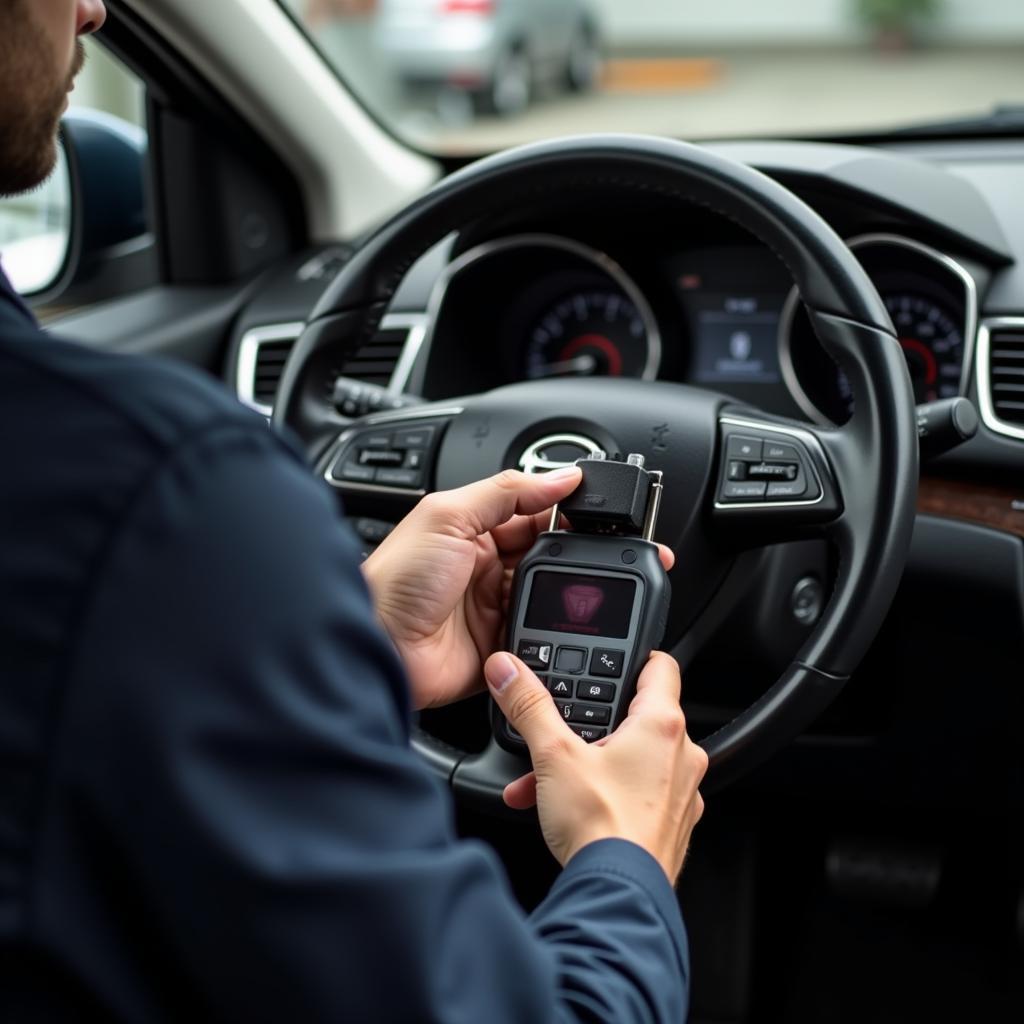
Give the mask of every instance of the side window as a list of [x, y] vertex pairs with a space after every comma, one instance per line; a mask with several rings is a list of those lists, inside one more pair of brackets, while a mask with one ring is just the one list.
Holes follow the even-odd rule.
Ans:
[[45, 184], [31, 193], [0, 199], [0, 252], [4, 268], [16, 289], [36, 304], [38, 313], [62, 312], [117, 293], [119, 289], [104, 273], [111, 261], [131, 250], [144, 248], [150, 229], [145, 192], [145, 164], [147, 149], [144, 84], [96, 40], [86, 39], [87, 61], [76, 82], [62, 126], [62, 139], [57, 166]]

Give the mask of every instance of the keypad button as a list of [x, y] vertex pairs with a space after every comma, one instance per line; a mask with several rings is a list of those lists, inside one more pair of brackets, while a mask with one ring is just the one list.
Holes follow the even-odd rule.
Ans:
[[518, 657], [531, 668], [546, 670], [550, 668], [552, 649], [552, 645], [529, 640], [521, 640], [516, 651]]
[[564, 698], [570, 698], [574, 696], [574, 689], [575, 685], [573, 680], [564, 676], [554, 675], [550, 677], [548, 687], [553, 696]]
[[577, 696], [581, 699], [609, 703], [613, 701], [616, 687], [613, 683], [590, 680], [582, 680], [578, 685]]
[[616, 678], [621, 676], [623, 670], [624, 652], [620, 650], [608, 649], [595, 649], [591, 658], [590, 669], [590, 674], [600, 676]]
[[572, 720], [573, 716], [574, 705], [568, 702], [556, 701], [556, 706], [564, 719], [568, 721]]
[[555, 669], [561, 672], [572, 673], [579, 673], [584, 670], [586, 655], [586, 649], [571, 647], [559, 647], [555, 663]]
[[572, 722], [595, 725], [606, 725], [610, 722], [611, 708], [606, 706], [594, 706], [578, 703], [573, 705], [569, 720]]
[[588, 743], [593, 742], [607, 735], [607, 729], [590, 726], [576, 725], [570, 725], [571, 729]]

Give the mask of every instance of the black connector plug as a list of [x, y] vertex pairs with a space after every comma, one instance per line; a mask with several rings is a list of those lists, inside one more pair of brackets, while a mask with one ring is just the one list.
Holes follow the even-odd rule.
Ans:
[[606, 460], [601, 452], [596, 456], [576, 461], [583, 473], [582, 483], [558, 506], [558, 511], [565, 515], [574, 531], [584, 533], [650, 537], [653, 533], [661, 492], [661, 473], [645, 470], [643, 456], [631, 454], [626, 462]]

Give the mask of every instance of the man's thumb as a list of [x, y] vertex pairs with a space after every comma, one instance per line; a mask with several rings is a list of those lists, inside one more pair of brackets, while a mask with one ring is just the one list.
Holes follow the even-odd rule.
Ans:
[[563, 730], [568, 731], [549, 693], [536, 675], [519, 660], [506, 652], [497, 652], [486, 661], [484, 671], [491, 694], [511, 726], [518, 731], [533, 752], [553, 735], [557, 735]]

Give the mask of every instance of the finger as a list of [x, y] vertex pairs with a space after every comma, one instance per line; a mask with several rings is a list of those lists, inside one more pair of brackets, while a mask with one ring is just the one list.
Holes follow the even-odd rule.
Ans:
[[[655, 651], [651, 655], [640, 675], [637, 684], [637, 696], [634, 700], [639, 702], [641, 708], [648, 705], [663, 705], [668, 704], [678, 707], [681, 694], [681, 676], [679, 666], [675, 659], [663, 652]], [[634, 710], [631, 704], [630, 713]]]
[[672, 549], [666, 545], [658, 543], [659, 557], [664, 569], [669, 572], [674, 566], [675, 562], [675, 555]]
[[526, 810], [536, 805], [537, 797], [536, 775], [531, 771], [510, 783], [504, 788], [503, 797], [505, 804], [514, 810]]
[[492, 529], [492, 535], [500, 554], [519, 553], [525, 552], [534, 542], [539, 535], [548, 530], [550, 523], [550, 512], [545, 510], [532, 515], [518, 515]]
[[535, 759], [556, 743], [565, 739], [578, 739], [566, 726], [549, 693], [534, 673], [515, 657], [505, 652], [497, 652], [488, 659], [484, 667], [484, 673], [493, 697], [509, 723], [522, 736]]
[[433, 493], [420, 504], [421, 514], [429, 517], [443, 529], [454, 529], [473, 536], [488, 532], [506, 522], [515, 514], [532, 515], [552, 506], [570, 494], [580, 483], [583, 471], [572, 465], [546, 474], [530, 475], [510, 470], [455, 490]]

